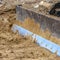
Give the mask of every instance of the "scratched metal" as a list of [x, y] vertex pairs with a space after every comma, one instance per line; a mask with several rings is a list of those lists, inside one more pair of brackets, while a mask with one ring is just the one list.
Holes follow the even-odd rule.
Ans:
[[33, 39], [36, 39], [36, 43], [40, 46], [45, 48], [53, 53], [56, 53], [58, 57], [59, 55], [60, 57], [60, 46], [44, 38], [36, 34], [34, 34], [31, 32], [25, 29], [24, 28], [17, 25], [13, 25], [12, 29], [14, 32], [18, 31], [21, 35], [25, 36], [29, 35], [32, 36]]
[[24, 22], [25, 19], [29, 17], [30, 18], [34, 19], [35, 21], [35, 22], [39, 23], [42, 29], [45, 30], [46, 28], [50, 30], [52, 32], [52, 36], [53, 35], [60, 38], [60, 19], [56, 19], [55, 17], [55, 19], [44, 15], [39, 13], [37, 13], [33, 11], [30, 9], [31, 10], [26, 9], [21, 6], [17, 6], [16, 9], [17, 16], [17, 20], [21, 20], [19, 21]]

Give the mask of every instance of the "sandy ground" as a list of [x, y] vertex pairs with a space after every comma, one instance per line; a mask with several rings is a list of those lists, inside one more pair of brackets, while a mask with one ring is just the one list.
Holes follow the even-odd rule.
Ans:
[[[60, 2], [60, 0], [28, 0], [30, 1], [26, 0], [2, 0], [2, 4], [0, 4], [0, 13], [6, 10], [11, 9], [15, 8], [16, 5], [21, 5], [27, 8], [33, 9], [40, 13], [41, 12], [45, 14], [49, 14], [48, 15], [50, 14], [48, 12], [51, 10], [43, 6], [38, 6], [40, 7], [35, 9], [34, 6], [39, 5], [39, 4], [41, 1], [45, 1], [53, 4], [59, 2]], [[35, 2], [35, 3], [34, 4], [34, 2]], [[12, 7], [13, 7], [14, 8], [12, 8]]]
[[[42, 13], [47, 15], [51, 15], [49, 13], [52, 8], [55, 4], [55, 3], [60, 2], [60, 0], [36, 0], [36, 3], [24, 3], [21, 5], [25, 8], [27, 8], [34, 11], [38, 13]], [[39, 5], [41, 1], [44, 1], [48, 3], [48, 4], [52, 4], [50, 6], [46, 7], [46, 5], [42, 6], [44, 5]], [[38, 6], [40, 7], [37, 7]]]

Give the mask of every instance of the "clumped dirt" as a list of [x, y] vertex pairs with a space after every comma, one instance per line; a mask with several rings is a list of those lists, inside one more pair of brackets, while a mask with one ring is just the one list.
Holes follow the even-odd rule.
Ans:
[[[49, 6], [48, 8], [42, 5], [40, 5], [38, 4], [42, 1], [46, 2], [52, 5], [53, 5], [58, 2], [60, 2], [60, 0], [37, 0], [36, 3], [29, 3], [31, 4], [27, 3], [22, 4], [23, 7], [34, 11], [40, 13], [48, 15], [50, 15], [49, 12], [52, 8], [53, 6], [50, 8]], [[37, 6], [38, 5], [40, 6], [36, 8], [34, 7]]]
[[[58, 2], [60, 2], [60, 0], [28, 0], [30, 1], [26, 0], [1, 0], [2, 2], [2, 4], [1, 3], [0, 5], [2, 5], [1, 8], [0, 9], [0, 13], [9, 9], [11, 9], [15, 8], [17, 4], [18, 5], [22, 5], [22, 6], [32, 10], [36, 10], [34, 11], [41, 13], [50, 15], [49, 14], [49, 11], [51, 10], [47, 10], [49, 9], [43, 6], [38, 6], [40, 7], [35, 9], [34, 6], [39, 5], [40, 2], [43, 1], [44, 1], [54, 4]], [[13, 7], [14, 8], [12, 8], [12, 7]]]
[[25, 37], [18, 34], [18, 32], [14, 33], [11, 31], [11, 26], [12, 28], [13, 23], [16, 19], [16, 16], [15, 11], [11, 10], [13, 11], [8, 11], [5, 13], [0, 15], [0, 60], [60, 60], [60, 57], [56, 56], [56, 54], [53, 54], [47, 50], [43, 48], [38, 46], [34, 41], [33, 42], [31, 37]]

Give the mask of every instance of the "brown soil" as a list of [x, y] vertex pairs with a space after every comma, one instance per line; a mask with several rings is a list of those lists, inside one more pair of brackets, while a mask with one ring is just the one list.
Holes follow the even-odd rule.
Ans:
[[0, 16], [0, 60], [60, 60], [60, 57], [57, 57], [56, 54], [53, 54], [47, 50], [43, 48], [38, 46], [39, 45], [36, 45], [34, 41], [33, 42], [31, 37], [25, 37], [18, 34], [18, 32], [14, 33], [11, 31], [11, 28], [13, 24], [12, 23], [16, 20], [16, 16], [15, 11], [9, 11], [1, 15]]

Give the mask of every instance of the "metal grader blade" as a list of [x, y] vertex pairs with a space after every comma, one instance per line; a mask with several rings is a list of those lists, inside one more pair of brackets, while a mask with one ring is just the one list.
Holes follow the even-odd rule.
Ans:
[[[55, 17], [51, 17], [50, 15], [46, 15], [41, 13], [39, 13], [32, 9], [28, 9], [19, 5], [16, 7], [17, 19], [18, 20], [20, 20], [20, 22], [24, 22], [24, 20], [28, 17], [32, 19], [34, 19], [35, 22], [40, 24], [42, 30], [48, 29], [53, 33], [51, 34], [57, 36], [55, 37], [60, 37], [60, 19]], [[14, 33], [17, 29], [18, 31], [21, 35], [27, 36], [27, 34], [31, 35], [33, 39], [36, 39], [36, 43], [40, 45], [40, 46], [45, 48], [52, 52], [53, 53], [55, 53], [59, 56], [60, 56], [60, 45], [58, 45], [50, 41], [49, 41], [46, 39], [36, 34], [35, 34], [32, 32], [22, 27], [15, 24], [15, 26], [14, 24], [12, 30], [14, 30]], [[57, 52], [58, 53], [56, 53], [56, 52]]]
[[60, 37], [60, 18], [54, 17], [53, 15], [53, 17], [49, 15], [44, 15], [46, 14], [39, 13], [31, 9], [27, 9], [21, 6], [17, 6], [16, 9], [17, 16], [17, 20], [21, 20], [19, 21], [24, 22], [24, 20], [28, 17], [35, 20], [35, 22], [39, 23], [41, 27], [41, 29], [46, 30], [44, 29], [48, 29], [53, 33], [51, 34], [57, 37]]

